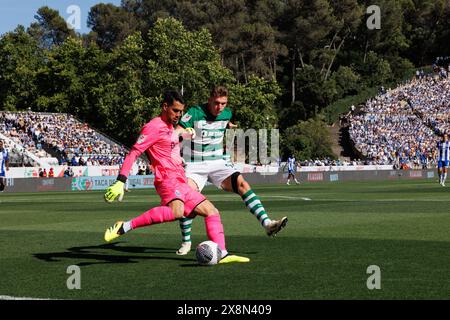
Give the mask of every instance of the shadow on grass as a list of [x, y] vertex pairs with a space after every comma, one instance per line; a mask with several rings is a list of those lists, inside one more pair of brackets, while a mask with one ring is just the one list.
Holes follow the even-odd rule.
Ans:
[[[33, 256], [38, 259], [47, 262], [57, 262], [63, 259], [81, 260], [81, 262], [75, 263], [72, 263], [79, 266], [85, 266], [101, 264], [112, 264], [133, 263], [137, 263], [141, 260], [171, 260], [185, 262], [179, 266], [184, 267], [197, 267], [201, 266], [195, 261], [195, 250], [193, 254], [185, 257], [175, 256], [175, 249], [171, 248], [132, 246], [119, 246], [120, 242], [114, 242], [116, 243], [111, 243], [94, 246], [85, 246], [68, 248], [66, 252], [35, 253]], [[108, 254], [111, 250], [120, 253], [129, 253], [133, 255], [116, 255]], [[244, 254], [254, 254], [257, 252], [247, 252]], [[98, 252], [103, 249], [105, 253]], [[161, 254], [156, 256], [151, 254]]]
[[[176, 256], [166, 256], [166, 254], [175, 254], [175, 249], [167, 248], [132, 246], [117, 246], [122, 242], [118, 242], [92, 246], [85, 246], [68, 248], [67, 251], [61, 252], [39, 253], [33, 254], [34, 257], [45, 262], [56, 262], [62, 259], [69, 259], [81, 261], [82, 262], [73, 263], [79, 266], [86, 266], [100, 264], [110, 264], [133, 263], [137, 263], [141, 260], [173, 260], [183, 262], [195, 262], [194, 258], [184, 258]], [[120, 253], [129, 253], [133, 255], [114, 255], [109, 252], [114, 251]], [[98, 252], [104, 249], [105, 253], [100, 253]], [[151, 254], [165, 254], [155, 256]]]

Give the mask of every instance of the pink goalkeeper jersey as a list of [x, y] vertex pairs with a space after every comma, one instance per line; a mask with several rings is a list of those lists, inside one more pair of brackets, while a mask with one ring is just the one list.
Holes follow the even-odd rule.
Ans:
[[155, 176], [155, 185], [165, 180], [180, 179], [184, 182], [187, 182], [184, 170], [182, 159], [180, 155], [179, 137], [174, 131], [173, 125], [164, 122], [160, 116], [153, 119], [144, 126], [137, 141], [132, 148], [129, 154], [127, 155], [121, 168], [120, 174], [127, 177], [136, 159], [145, 151], [151, 160], [152, 166], [152, 170]]

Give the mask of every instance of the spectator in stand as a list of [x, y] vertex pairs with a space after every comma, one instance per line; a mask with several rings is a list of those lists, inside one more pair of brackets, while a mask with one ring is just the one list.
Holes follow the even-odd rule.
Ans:
[[428, 166], [433, 166], [435, 162], [431, 155], [431, 147], [437, 143], [439, 133], [449, 129], [450, 102], [450, 83], [445, 80], [437, 80], [433, 78], [427, 78], [422, 81], [415, 79], [392, 90], [367, 101], [360, 114], [349, 116], [350, 125], [349, 133], [356, 149], [368, 160], [378, 164], [397, 164], [409, 167], [418, 167], [426, 161]]
[[26, 112], [15, 113], [11, 112], [0, 112], [0, 126], [5, 128], [6, 135], [11, 138], [17, 143], [24, 146], [27, 151], [39, 157], [52, 157], [43, 149], [50, 150], [58, 155], [58, 159], [61, 164], [67, 159], [71, 159], [75, 153], [79, 153], [79, 157], [86, 157], [98, 155], [109, 157], [103, 164], [108, 165], [115, 165], [119, 161], [114, 157], [128, 153], [125, 148], [116, 144], [106, 142], [105, 137], [99, 135], [85, 123], [83, 124], [71, 116], [64, 114], [57, 114]]
[[64, 177], [73, 177], [74, 175], [72, 168], [69, 166], [65, 169], [64, 173]]
[[74, 155], [71, 160], [70, 165], [73, 166], [78, 166], [79, 164], [77, 160], [75, 155]]

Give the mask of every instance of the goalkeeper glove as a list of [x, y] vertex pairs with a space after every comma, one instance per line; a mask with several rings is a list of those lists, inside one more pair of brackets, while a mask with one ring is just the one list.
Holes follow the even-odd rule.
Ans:
[[121, 181], [116, 181], [110, 186], [106, 189], [106, 194], [105, 192], [104, 198], [106, 202], [111, 203], [116, 199], [120, 202], [122, 201], [124, 194], [124, 183]]
[[186, 128], [183, 133], [182, 135], [183, 139], [194, 139], [196, 137], [196, 133], [194, 128]]

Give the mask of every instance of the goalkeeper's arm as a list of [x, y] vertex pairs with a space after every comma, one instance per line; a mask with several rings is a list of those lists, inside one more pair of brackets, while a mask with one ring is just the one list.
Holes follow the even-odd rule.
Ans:
[[105, 201], [110, 203], [117, 199], [118, 201], [122, 201], [124, 194], [124, 186], [127, 180], [127, 178], [132, 167], [136, 160], [147, 148], [151, 146], [154, 141], [153, 135], [148, 132], [146, 132], [146, 128], [144, 127], [139, 138], [129, 153], [124, 160], [119, 174], [116, 181], [110, 186], [107, 189], [104, 196]]

